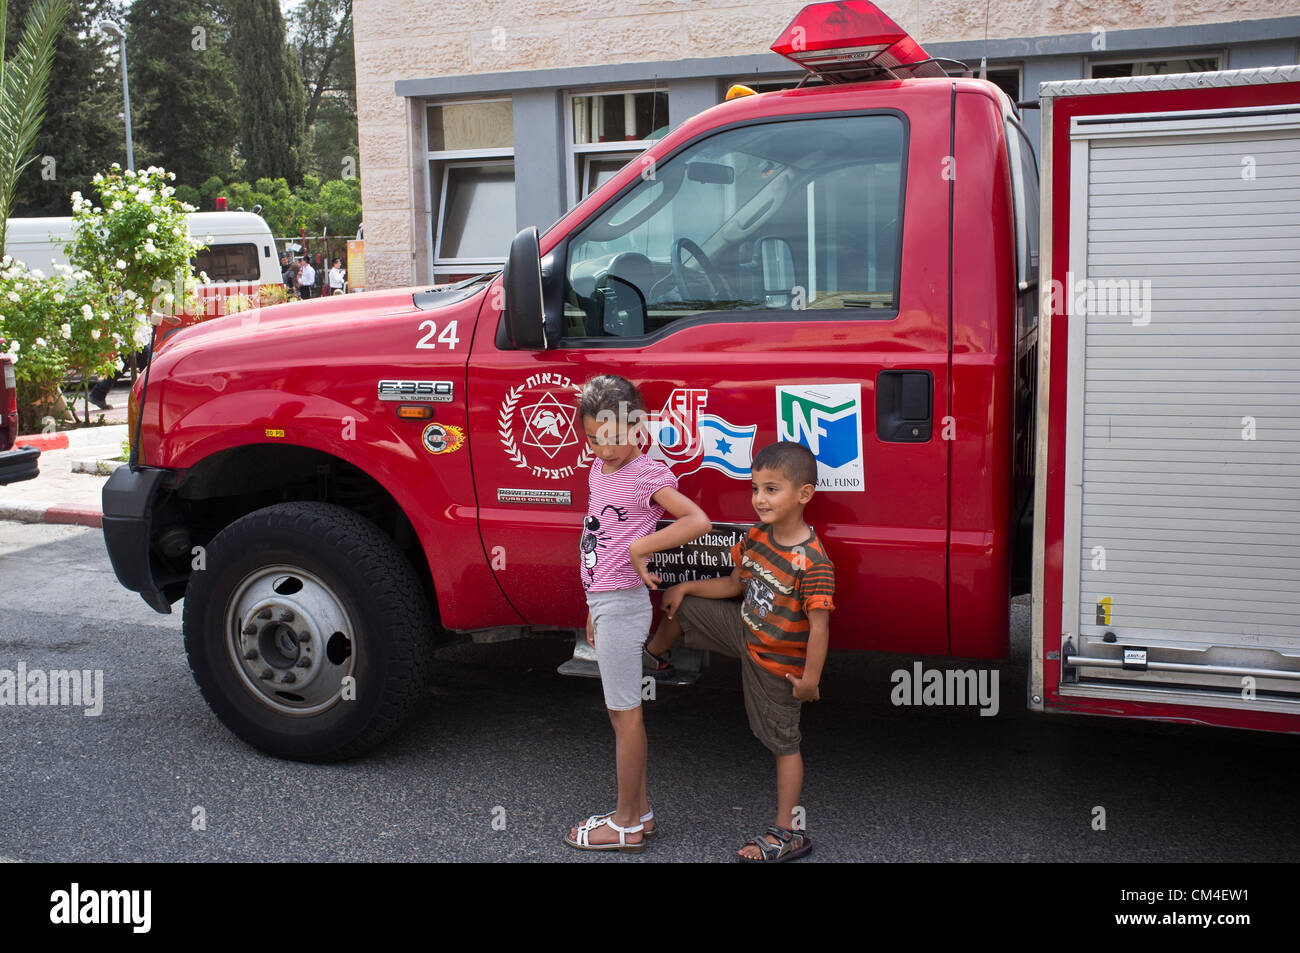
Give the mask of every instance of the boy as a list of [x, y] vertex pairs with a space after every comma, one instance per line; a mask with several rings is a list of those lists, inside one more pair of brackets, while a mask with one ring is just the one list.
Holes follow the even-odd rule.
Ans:
[[[754, 457], [751, 468], [752, 503], [760, 520], [732, 550], [733, 571], [729, 577], [684, 582], [666, 590], [661, 604], [665, 616], [645, 650], [657, 662], [684, 631], [691, 646], [740, 657], [747, 714], [752, 732], [776, 757], [778, 807], [775, 822], [737, 852], [746, 861], [786, 861], [807, 855], [813, 847], [805, 832], [792, 830], [803, 779], [799, 724], [801, 703], [820, 699], [818, 687], [828, 647], [829, 612], [833, 609], [834, 570], [814, 530], [803, 521], [803, 510], [814, 494], [817, 475], [816, 457], [802, 444], [785, 442], [768, 445]], [[743, 594], [743, 602], [730, 601]]]

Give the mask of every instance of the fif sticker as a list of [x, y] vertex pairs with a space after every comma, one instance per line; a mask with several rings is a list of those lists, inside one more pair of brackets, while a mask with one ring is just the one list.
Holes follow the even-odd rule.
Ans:
[[814, 454], [818, 463], [817, 491], [865, 491], [862, 437], [861, 386], [857, 383], [842, 384], [783, 385], [776, 387], [777, 431], [778, 440], [803, 444]]
[[709, 390], [700, 388], [673, 389], [660, 412], [649, 414], [648, 428], [652, 444], [647, 453], [653, 459], [663, 461], [679, 478], [709, 467], [736, 479], [749, 480], [756, 425], [741, 426], [733, 424], [719, 416], [702, 412], [709, 399]]
[[465, 442], [464, 430], [458, 426], [435, 423], [431, 423], [423, 430], [422, 441], [426, 449], [433, 454], [451, 453], [461, 449]]

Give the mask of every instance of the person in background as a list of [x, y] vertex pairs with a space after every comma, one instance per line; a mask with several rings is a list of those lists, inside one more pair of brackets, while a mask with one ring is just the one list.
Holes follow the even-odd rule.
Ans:
[[328, 283], [332, 294], [342, 294], [346, 278], [345, 273], [341, 265], [341, 259], [335, 258], [328, 274]]
[[[104, 411], [113, 410], [115, 405], [108, 403], [107, 399], [112, 389], [118, 380], [130, 372], [131, 351], [123, 350], [119, 354], [122, 370], [114, 370], [111, 375], [102, 377], [91, 387], [88, 395], [90, 403]], [[151, 345], [147, 344], [142, 349], [134, 351], [137, 372], [142, 372], [151, 359]], [[143, 326], [151, 333], [153, 327], [146, 322]]]
[[297, 277], [299, 297], [305, 300], [311, 298], [316, 280], [316, 273], [309, 259], [305, 258], [301, 261]]

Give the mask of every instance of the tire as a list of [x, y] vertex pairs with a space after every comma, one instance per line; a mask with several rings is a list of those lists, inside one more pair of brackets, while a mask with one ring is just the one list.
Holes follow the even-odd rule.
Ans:
[[331, 762], [356, 757], [380, 743], [411, 713], [428, 684], [432, 668], [434, 621], [422, 587], [411, 564], [373, 523], [337, 505], [317, 502], [290, 502], [266, 507], [242, 517], [221, 531], [206, 548], [204, 568], [190, 574], [182, 616], [184, 644], [196, 683], [212, 711], [235, 734], [254, 747], [278, 757], [306, 762]]

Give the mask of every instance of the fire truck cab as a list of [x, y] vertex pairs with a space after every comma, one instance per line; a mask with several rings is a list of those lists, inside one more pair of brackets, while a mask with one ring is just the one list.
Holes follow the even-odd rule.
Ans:
[[[993, 83], [953, 75], [872, 4], [856, 0], [805, 7], [772, 48], [808, 68], [813, 82], [791, 90], [733, 97], [671, 131], [543, 234], [527, 228], [513, 241], [505, 271], [440, 288], [374, 292], [219, 318], [176, 333], [160, 346], [133, 403], [133, 461], [105, 485], [104, 534], [118, 579], [162, 613], [184, 595], [186, 648], [203, 694], [228, 727], [253, 744], [282, 756], [323, 761], [358, 754], [389, 733], [419, 695], [436, 631], [453, 630], [485, 640], [579, 630], [585, 621], [578, 546], [591, 459], [575, 409], [580, 384], [595, 373], [618, 373], [638, 384], [650, 412], [647, 447], [714, 522], [714, 531], [691, 552], [660, 556], [666, 580], [725, 572], [729, 541], [753, 522], [748, 466], [758, 448], [780, 439], [805, 443], [818, 459], [818, 489], [807, 511], [837, 569], [831, 647], [999, 660], [1008, 654], [1009, 595], [1028, 590], [1034, 465], [1038, 465], [1035, 667], [1031, 706], [1125, 713], [1125, 701], [1067, 700], [1072, 675], [1105, 673], [1134, 630], [1068, 628], [1058, 637], [1063, 551], [1061, 509], [1079, 464], [1058, 428], [1068, 337], [1082, 332], [1041, 293], [1039, 274], [1059, 280], [1062, 240], [1039, 247], [1040, 224], [1061, 236], [1081, 230], [1068, 189], [1049, 174], [1055, 212], [1040, 211], [1038, 169], [1014, 105]], [[1292, 578], [1280, 540], [1274, 579]], [[1278, 491], [1298, 478], [1277, 459]], [[1174, 360], [1152, 379], [1166, 380], [1189, 365]], [[1145, 373], [1121, 362], [1108, 379]], [[1260, 345], [1285, 346], [1280, 326]], [[1140, 388], [1115, 400], [1147, 401]], [[1088, 417], [1083, 433], [1111, 425]]]

